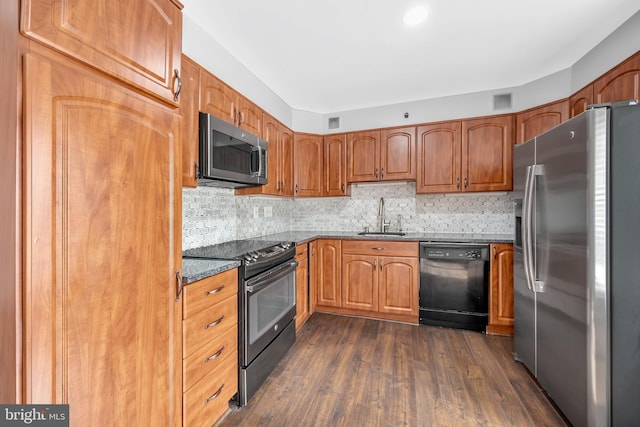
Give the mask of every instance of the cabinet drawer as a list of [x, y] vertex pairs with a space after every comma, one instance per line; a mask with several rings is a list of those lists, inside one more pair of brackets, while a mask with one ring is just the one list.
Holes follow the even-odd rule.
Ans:
[[301, 258], [307, 258], [308, 252], [308, 245], [306, 242], [305, 244], [299, 245], [296, 246], [296, 259]]
[[219, 303], [183, 321], [183, 359], [189, 356], [204, 345], [210, 342], [231, 327], [237, 328], [238, 315], [237, 314], [237, 294], [234, 295]]
[[184, 291], [183, 319], [186, 319], [194, 315], [211, 306], [224, 300], [238, 292], [238, 282], [237, 269], [232, 269], [185, 286]]
[[401, 256], [418, 257], [418, 242], [390, 241], [356, 240], [342, 240], [342, 253], [388, 256]]
[[235, 351], [227, 357], [218, 368], [211, 372], [201, 379], [190, 389], [183, 396], [183, 409], [184, 423], [185, 427], [196, 427], [212, 425], [228, 410], [228, 402], [238, 390], [238, 368], [237, 351]]
[[237, 351], [238, 347], [238, 333], [237, 326], [234, 325], [207, 344], [187, 357], [184, 361], [183, 365], [184, 369], [183, 377], [184, 383], [184, 390], [188, 390], [192, 386], [200, 379], [220, 366], [230, 354]]

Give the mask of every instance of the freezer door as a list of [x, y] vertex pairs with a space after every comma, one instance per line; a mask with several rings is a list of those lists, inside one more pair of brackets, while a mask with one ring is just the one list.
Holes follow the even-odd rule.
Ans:
[[513, 196], [514, 200], [515, 233], [514, 252], [514, 347], [515, 359], [521, 362], [535, 375], [536, 343], [535, 314], [536, 294], [528, 287], [525, 272], [523, 254], [523, 238], [525, 238], [522, 228], [524, 224], [523, 207], [527, 170], [535, 164], [535, 140], [514, 146], [514, 170], [513, 174], [514, 186]]
[[574, 426], [587, 426], [587, 338], [586, 334], [587, 290], [587, 250], [588, 188], [587, 184], [589, 127], [588, 114], [583, 114], [536, 138], [536, 157], [539, 172], [536, 183], [536, 279], [540, 287], [536, 296], [537, 308], [537, 369], [536, 376], [539, 382]]

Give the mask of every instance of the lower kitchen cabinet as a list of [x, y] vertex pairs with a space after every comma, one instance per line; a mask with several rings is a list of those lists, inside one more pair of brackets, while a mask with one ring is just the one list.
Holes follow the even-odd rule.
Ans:
[[237, 298], [238, 282], [237, 269], [232, 269], [185, 286], [183, 304], [183, 418], [184, 426], [192, 426], [213, 425], [228, 409], [228, 401], [238, 392], [238, 329]]
[[314, 263], [316, 269], [315, 273], [316, 287], [316, 306], [319, 311], [324, 308], [341, 307], [341, 240], [335, 239], [318, 239], [315, 253], [316, 259]]
[[[341, 245], [341, 255], [337, 265], [334, 256], [328, 257], [325, 253], [324, 272], [318, 279], [318, 310], [333, 313], [363, 316], [414, 323], [418, 323], [418, 313], [419, 267], [417, 242], [354, 240], [342, 240]], [[325, 283], [321, 281], [328, 276], [335, 280]], [[329, 303], [320, 304], [321, 297]], [[331, 298], [326, 297], [330, 292]]]
[[490, 334], [496, 334], [513, 335], [514, 319], [514, 315], [513, 264], [513, 258], [514, 252], [512, 244], [491, 244], [490, 248], [491, 252], [489, 294], [489, 318], [486, 332]]
[[308, 243], [297, 245], [295, 258], [298, 263], [296, 270], [296, 329], [299, 329], [310, 316], [309, 303], [309, 268]]

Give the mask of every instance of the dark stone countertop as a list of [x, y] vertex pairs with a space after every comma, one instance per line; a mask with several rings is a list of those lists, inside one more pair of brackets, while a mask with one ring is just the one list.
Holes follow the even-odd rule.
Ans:
[[183, 258], [182, 262], [183, 268], [182, 278], [183, 284], [189, 284], [194, 282], [223, 272], [240, 266], [240, 261], [234, 260], [204, 259]]
[[403, 236], [395, 236], [391, 235], [383, 236], [364, 236], [358, 235], [358, 232], [330, 231], [289, 231], [255, 238], [260, 239], [278, 241], [291, 241], [300, 244], [319, 238], [344, 239], [385, 240], [427, 241], [434, 242], [451, 242], [474, 243], [513, 243], [515, 237], [510, 234], [482, 234], [460, 233], [407, 233]]

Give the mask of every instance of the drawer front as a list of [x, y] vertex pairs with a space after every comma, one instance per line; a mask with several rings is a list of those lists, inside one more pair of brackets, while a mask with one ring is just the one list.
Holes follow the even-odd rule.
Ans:
[[296, 248], [296, 255], [295, 253], [296, 258], [307, 258], [308, 250], [308, 245], [306, 242], [305, 244], [297, 245]]
[[183, 319], [186, 319], [205, 309], [226, 299], [230, 296], [238, 292], [238, 280], [237, 269], [232, 269], [185, 286], [184, 291]]
[[184, 371], [183, 375], [184, 383], [184, 390], [189, 390], [195, 383], [206, 375], [219, 367], [232, 353], [237, 355], [238, 343], [238, 330], [236, 324], [228, 329], [212, 341], [190, 355], [184, 361]]
[[342, 253], [388, 256], [400, 256], [419, 257], [419, 249], [418, 242], [394, 241], [355, 240], [342, 240]]
[[219, 336], [229, 328], [233, 326], [237, 328], [238, 317], [237, 310], [237, 295], [234, 295], [204, 311], [190, 317], [183, 321], [183, 358], [187, 357], [207, 344]]
[[228, 402], [238, 390], [238, 360], [236, 351], [229, 355], [219, 367], [201, 379], [190, 389], [183, 396], [183, 414], [185, 427], [197, 427], [213, 425], [229, 408]]

